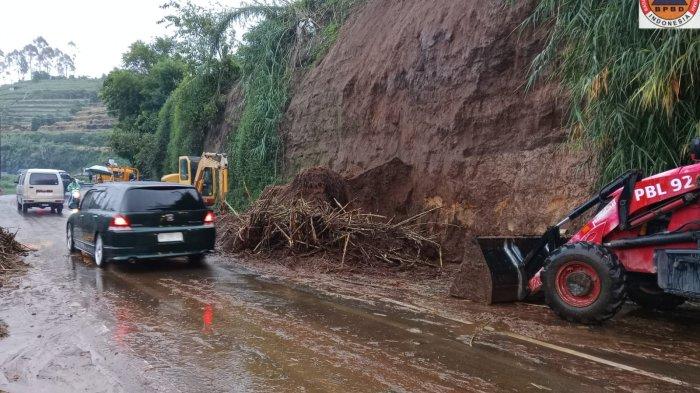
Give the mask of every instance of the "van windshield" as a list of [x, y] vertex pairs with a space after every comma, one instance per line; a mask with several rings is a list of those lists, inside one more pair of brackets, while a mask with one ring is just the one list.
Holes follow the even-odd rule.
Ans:
[[125, 212], [171, 211], [181, 211], [202, 210], [206, 209], [202, 200], [199, 194], [195, 189], [189, 188], [164, 188], [137, 188], [128, 190], [125, 196]]
[[59, 183], [58, 177], [56, 174], [46, 173], [30, 173], [29, 184], [32, 185], [58, 185]]

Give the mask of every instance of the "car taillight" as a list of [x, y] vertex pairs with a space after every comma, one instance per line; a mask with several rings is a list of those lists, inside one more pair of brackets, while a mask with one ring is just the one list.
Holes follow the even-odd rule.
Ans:
[[216, 218], [215, 214], [211, 211], [208, 211], [204, 218], [204, 224], [207, 225], [213, 225], [216, 219]]
[[109, 230], [115, 231], [126, 230], [130, 230], [131, 228], [131, 224], [128, 218], [124, 216], [118, 214], [114, 216], [113, 216], [109, 225]]

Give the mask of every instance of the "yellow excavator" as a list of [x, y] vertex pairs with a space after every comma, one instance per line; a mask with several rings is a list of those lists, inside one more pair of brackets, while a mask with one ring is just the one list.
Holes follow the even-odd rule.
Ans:
[[228, 162], [227, 155], [216, 153], [203, 153], [201, 157], [191, 156], [181, 156], [178, 160], [178, 164], [179, 172], [163, 176], [160, 181], [182, 184], [194, 185], [196, 189], [200, 192], [206, 205], [213, 205], [224, 201], [228, 192]]

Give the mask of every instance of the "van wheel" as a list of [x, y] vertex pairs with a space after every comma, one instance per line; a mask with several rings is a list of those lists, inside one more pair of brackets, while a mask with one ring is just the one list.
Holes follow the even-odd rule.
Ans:
[[26, 214], [28, 210], [28, 206], [24, 204], [22, 204], [21, 207], [22, 213], [25, 213]]
[[63, 211], [63, 206], [58, 206], [56, 209], [56, 213], [59, 215], [61, 215]]
[[93, 256], [96, 266], [100, 267], [100, 268], [104, 267], [106, 261], [104, 259], [104, 248], [103, 241], [100, 234], [96, 235], [95, 246]]
[[22, 210], [22, 206], [20, 202], [18, 200], [17, 205], [17, 210], [20, 211]]

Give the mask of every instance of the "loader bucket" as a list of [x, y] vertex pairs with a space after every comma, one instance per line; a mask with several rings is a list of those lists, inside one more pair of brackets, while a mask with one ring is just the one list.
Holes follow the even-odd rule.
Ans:
[[526, 271], [523, 261], [528, 254], [540, 245], [542, 236], [524, 236], [515, 238], [497, 237], [482, 237], [477, 239], [482, 254], [491, 274], [491, 303], [512, 302], [524, 299], [527, 295], [527, 285], [530, 275]]
[[[450, 289], [451, 295], [486, 304], [510, 302], [522, 300], [528, 295], [527, 286], [529, 280], [541, 267], [548, 253], [546, 240], [541, 236], [522, 236], [518, 237], [478, 237], [470, 253], [469, 249]], [[524, 263], [526, 259], [535, 263]]]

